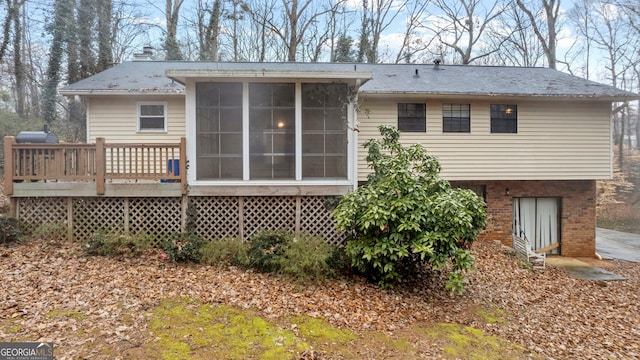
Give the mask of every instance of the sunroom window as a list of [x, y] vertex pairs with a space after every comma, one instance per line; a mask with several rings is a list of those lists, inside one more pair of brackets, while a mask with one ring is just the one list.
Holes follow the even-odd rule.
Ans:
[[347, 86], [343, 84], [302, 84], [302, 178], [346, 178], [347, 170], [347, 139], [346, 135], [347, 113], [347, 106], [346, 102]]
[[243, 173], [242, 156], [243, 152], [242, 139], [242, 83], [196, 83], [196, 123], [197, 179], [242, 179]]
[[230, 83], [198, 82], [195, 87], [196, 119], [196, 180], [212, 180], [275, 181], [339, 179], [348, 179], [348, 86], [343, 83], [276, 83], [260, 82]]
[[295, 179], [295, 84], [251, 83], [249, 87], [250, 157], [250, 179]]

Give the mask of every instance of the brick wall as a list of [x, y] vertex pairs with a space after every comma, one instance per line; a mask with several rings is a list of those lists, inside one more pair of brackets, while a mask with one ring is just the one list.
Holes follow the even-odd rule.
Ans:
[[595, 257], [596, 199], [596, 180], [565, 180], [563, 181], [495, 181], [451, 182], [455, 186], [475, 186], [482, 185], [486, 186], [486, 196], [488, 221], [486, 229], [481, 235], [481, 240], [500, 240], [503, 244], [511, 246], [512, 219], [512, 202], [514, 197], [556, 197], [560, 199], [561, 255], [572, 257]]

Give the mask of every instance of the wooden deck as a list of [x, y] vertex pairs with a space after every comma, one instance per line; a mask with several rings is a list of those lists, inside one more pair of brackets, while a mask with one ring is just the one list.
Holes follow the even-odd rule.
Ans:
[[186, 195], [186, 142], [184, 137], [176, 144], [107, 144], [104, 138], [98, 138], [95, 144], [71, 144], [67, 143], [47, 144], [17, 143], [13, 136], [4, 137], [5, 171], [5, 194], [12, 197], [69, 196], [125, 196], [133, 194], [137, 196], [177, 196]]

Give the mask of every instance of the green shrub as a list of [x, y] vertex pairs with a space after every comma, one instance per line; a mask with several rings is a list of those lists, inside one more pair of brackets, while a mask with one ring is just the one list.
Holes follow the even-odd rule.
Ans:
[[190, 262], [199, 263], [201, 259], [201, 249], [207, 242], [199, 235], [191, 233], [177, 233], [161, 242], [159, 246], [166, 254], [170, 261], [179, 262]]
[[150, 240], [147, 236], [141, 235], [133, 235], [118, 233], [108, 233], [99, 231], [95, 233], [90, 237], [84, 240], [83, 252], [87, 255], [98, 256], [135, 256], [139, 255], [141, 251], [150, 248], [151, 244]]
[[246, 266], [248, 262], [247, 254], [248, 248], [247, 244], [241, 238], [225, 238], [223, 239], [210, 241], [200, 249], [201, 257], [200, 262], [209, 265], [227, 265]]
[[42, 224], [36, 227], [36, 229], [29, 235], [37, 239], [45, 239], [58, 241], [63, 240], [67, 237], [67, 225], [63, 223], [57, 223], [53, 224], [50, 223], [46, 224]]
[[18, 220], [14, 218], [10, 217], [6, 217], [0, 216], [0, 231], [1, 233], [0, 244], [6, 244], [17, 241], [21, 238], [22, 234], [19, 224]]
[[279, 259], [279, 273], [289, 276], [302, 283], [328, 277], [334, 276], [335, 273], [331, 266], [331, 260], [334, 255], [334, 247], [328, 244], [323, 238], [306, 236], [296, 241], [290, 242], [285, 246], [283, 255]]
[[249, 239], [248, 256], [248, 266], [262, 272], [277, 272], [280, 268], [280, 257], [284, 255], [286, 247], [294, 240], [294, 234], [290, 233], [285, 230], [277, 230], [275, 231], [263, 231], [254, 236]]
[[473, 268], [473, 258], [469, 250], [471, 245], [485, 225], [486, 217], [483, 200], [470, 190], [453, 189], [448, 182], [439, 176], [440, 165], [436, 158], [427, 154], [426, 149], [418, 144], [406, 147], [399, 143], [399, 132], [391, 126], [380, 126], [381, 139], [371, 139], [364, 145], [368, 150], [367, 162], [374, 171], [369, 177], [367, 184], [344, 196], [332, 213], [339, 230], [345, 230], [349, 233], [345, 250], [354, 268], [382, 286], [388, 287], [414, 275], [417, 269], [425, 266], [437, 270], [450, 269], [446, 287], [453, 293], [460, 293], [467, 279], [463, 276], [464, 272]]

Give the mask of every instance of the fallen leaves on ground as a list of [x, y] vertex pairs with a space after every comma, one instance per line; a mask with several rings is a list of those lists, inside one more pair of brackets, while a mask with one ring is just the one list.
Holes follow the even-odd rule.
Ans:
[[[550, 266], [540, 271], [532, 271], [523, 267], [520, 261], [501, 245], [493, 242], [477, 242], [474, 246], [477, 270], [470, 274], [470, 282], [463, 296], [450, 296], [444, 288], [445, 277], [437, 273], [427, 274], [403, 288], [383, 290], [356, 277], [342, 278], [304, 287], [273, 275], [207, 266], [173, 264], [160, 260], [156, 251], [135, 258], [84, 257], [78, 244], [30, 241], [15, 246], [0, 248], [0, 340], [5, 341], [54, 341], [57, 358], [116, 358], [154, 339], [148, 328], [148, 310], [167, 297], [190, 297], [206, 303], [226, 305], [255, 310], [264, 317], [276, 319], [286, 316], [306, 315], [324, 319], [334, 325], [361, 333], [372, 330], [393, 334], [418, 323], [451, 323], [475, 327], [490, 335], [505, 339], [545, 358], [565, 359], [604, 358], [627, 359], [640, 357], [640, 264], [614, 261], [603, 262], [607, 269], [625, 277], [625, 281], [598, 282], [568, 278], [563, 270]], [[425, 352], [425, 357], [440, 356], [438, 347]], [[501, 321], [491, 321], [486, 312], [498, 313]]]

